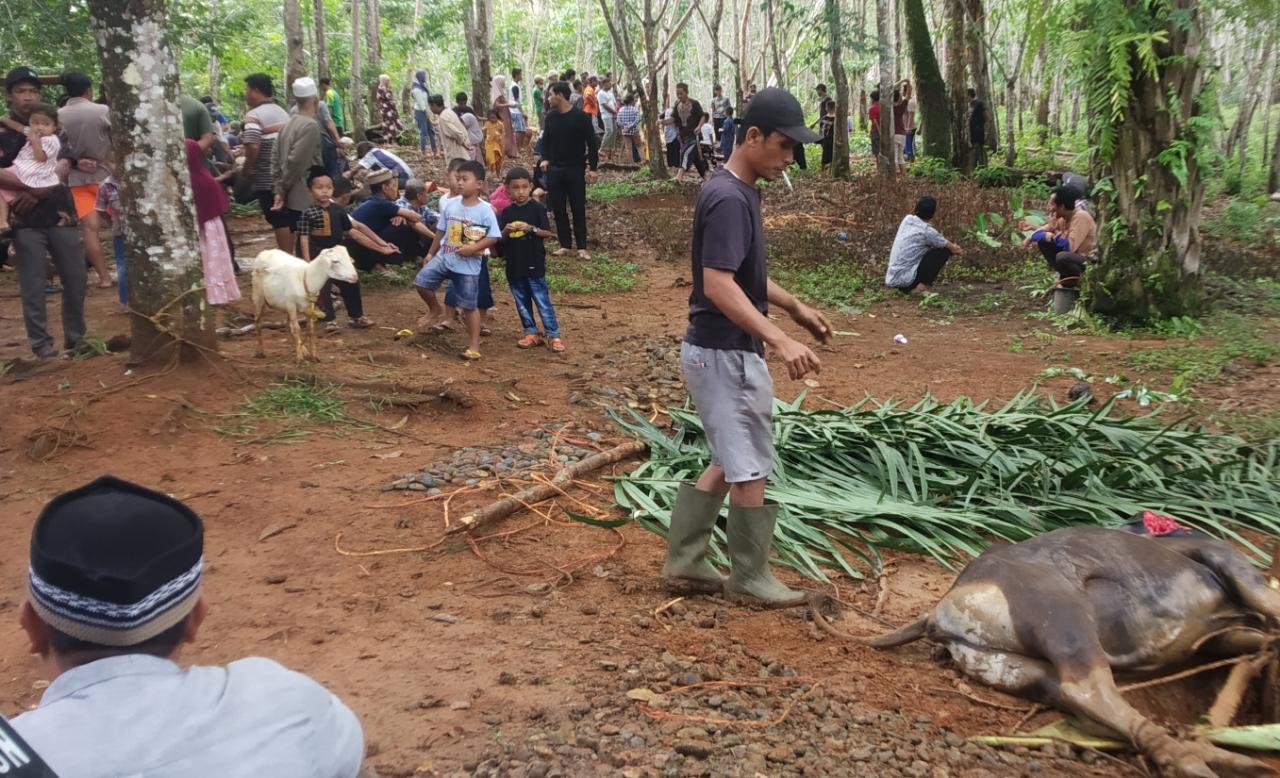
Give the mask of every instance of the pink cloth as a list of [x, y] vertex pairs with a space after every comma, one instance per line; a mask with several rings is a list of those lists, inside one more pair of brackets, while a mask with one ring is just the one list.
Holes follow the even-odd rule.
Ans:
[[493, 208], [496, 215], [501, 216], [502, 213], [512, 202], [504, 184], [500, 184], [493, 192], [490, 197], [490, 204]]
[[[198, 222], [202, 224], [221, 216], [229, 210], [229, 200], [226, 192], [209, 171], [206, 165], [203, 151], [195, 140], [187, 139], [186, 144], [186, 154], [195, 203]], [[225, 231], [221, 240], [226, 241]], [[237, 290], [236, 299], [240, 296]]]
[[61, 183], [56, 172], [56, 164], [61, 145], [57, 136], [46, 136], [40, 139], [46, 158], [46, 162], [40, 162], [35, 159], [31, 144], [35, 136], [29, 136], [28, 142], [18, 152], [11, 167], [13, 172], [23, 184], [31, 188], [39, 188], [55, 186]]
[[232, 258], [222, 220], [219, 216], [202, 222], [199, 229], [204, 279], [208, 304], [216, 305], [229, 303], [240, 299], [241, 295], [234, 273]]

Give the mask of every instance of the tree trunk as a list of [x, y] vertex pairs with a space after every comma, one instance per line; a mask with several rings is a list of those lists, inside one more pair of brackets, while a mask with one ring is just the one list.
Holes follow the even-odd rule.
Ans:
[[490, 21], [492, 17], [492, 9], [491, 0], [464, 0], [463, 4], [465, 21], [464, 33], [466, 38], [467, 48], [468, 67], [471, 83], [473, 108], [481, 115], [490, 103], [491, 74], [491, 36]]
[[947, 90], [950, 103], [951, 135], [951, 165], [962, 170], [970, 170], [966, 115], [967, 105], [965, 71], [966, 20], [963, 0], [945, 0], [947, 16], [946, 57], [946, 74]]
[[876, 19], [878, 42], [878, 69], [880, 98], [879, 139], [879, 166], [881, 173], [891, 179], [896, 177], [896, 166], [894, 148], [894, 122], [892, 96], [892, 75], [893, 60], [890, 48], [891, 22], [890, 15], [889, 0], [876, 0]]
[[137, 364], [169, 358], [177, 347], [188, 357], [196, 356], [196, 346], [215, 350], [212, 312], [205, 300], [202, 260], [177, 100], [179, 91], [177, 63], [168, 42], [164, 0], [91, 0], [89, 6], [102, 73], [102, 93], [110, 106], [113, 131], [113, 173], [120, 187], [131, 308], [133, 312], [130, 362]]
[[1053, 76], [1048, 67], [1048, 58], [1046, 52], [1046, 45], [1042, 43], [1036, 61], [1036, 71], [1043, 74], [1040, 84], [1040, 90], [1037, 101], [1036, 110], [1037, 137], [1040, 144], [1044, 144], [1048, 141], [1050, 101], [1053, 88]]
[[354, 139], [361, 140], [365, 139], [366, 113], [365, 88], [363, 82], [361, 56], [363, 41], [360, 31], [360, 20], [362, 13], [363, 0], [350, 0], [351, 6], [351, 77], [348, 89], [349, 108], [348, 114]]
[[996, 122], [996, 107], [987, 52], [984, 43], [986, 32], [986, 17], [982, 0], [962, 0], [969, 16], [967, 30], [967, 49], [970, 73], [977, 96], [986, 107], [985, 115], [985, 136], [988, 147], [993, 151], [998, 149], [998, 128]]
[[316, 74], [318, 80], [331, 76], [327, 53], [327, 49], [324, 0], [313, 0]]
[[835, 96], [835, 123], [832, 129], [833, 139], [831, 174], [834, 179], [848, 179], [850, 175], [850, 161], [848, 123], [849, 111], [849, 85], [843, 62], [842, 27], [841, 10], [839, 0], [825, 0], [826, 11], [830, 43], [831, 66]]
[[904, 0], [904, 11], [906, 18], [906, 30], [910, 45], [911, 58], [919, 104], [920, 123], [923, 127], [923, 152], [925, 156], [947, 159], [951, 158], [952, 127], [945, 84], [940, 71], [930, 36], [922, 0]]
[[774, 75], [775, 85], [783, 89], [787, 88], [786, 80], [783, 72], [778, 40], [778, 26], [775, 17], [775, 9], [774, 0], [766, 0], [767, 36], [769, 40], [769, 47]]
[[[710, 20], [704, 19], [705, 25], [712, 40], [712, 84], [723, 86], [721, 79], [720, 58], [720, 31], [724, 8], [724, 0], [715, 0], [713, 13]], [[735, 98], [735, 111], [739, 108], [737, 104], [739, 98]]]
[[[1091, 34], [1106, 41], [1126, 35], [1130, 25], [1163, 32], [1168, 42], [1154, 44], [1155, 63], [1149, 69], [1129, 44], [1121, 49], [1128, 54], [1130, 96], [1114, 116], [1110, 105], [1089, 104], [1090, 139], [1097, 147], [1095, 180], [1110, 179], [1115, 190], [1100, 202], [1099, 262], [1085, 278], [1090, 309], [1119, 320], [1142, 321], [1194, 313], [1200, 300], [1200, 224], [1204, 187], [1194, 148], [1207, 141], [1198, 121], [1203, 78], [1200, 59], [1209, 53], [1204, 49], [1204, 21], [1197, 0], [1172, 0], [1166, 5], [1148, 5], [1142, 0], [1125, 0], [1125, 22], [1102, 20]], [[1106, 58], [1091, 62], [1086, 77], [1107, 86], [1090, 94], [1109, 93], [1114, 81]]]
[[[1258, 91], [1264, 81], [1263, 76], [1264, 68], [1269, 68], [1271, 55], [1272, 41], [1271, 36], [1266, 36], [1266, 42], [1258, 61], [1251, 73], [1244, 91], [1237, 118], [1226, 138], [1224, 153], [1228, 159], [1238, 151], [1240, 159], [1239, 169], [1242, 173], [1249, 129], [1260, 98], [1269, 98]], [[1263, 99], [1264, 104], [1268, 101]]]
[[1007, 76], [1005, 80], [1005, 106], [1006, 110], [1005, 133], [1005, 165], [1012, 168], [1016, 161], [1015, 134], [1015, 125], [1018, 106], [1016, 76], [1016, 70], [1014, 75]]
[[1272, 193], [1280, 192], [1280, 122], [1277, 122], [1276, 136], [1272, 146], [1270, 159], [1267, 190]]
[[[381, 127], [381, 112], [377, 97], [378, 78], [382, 70], [380, 39], [380, 8], [378, 0], [364, 0], [366, 49], [369, 75], [366, 97], [370, 127]], [[384, 142], [393, 140], [384, 138]]]
[[300, 14], [300, 5], [299, 0], [283, 0], [283, 19], [286, 42], [285, 90], [288, 104], [293, 104], [292, 85], [294, 80], [304, 75], [306, 71], [303, 36]]
[[[221, 102], [219, 97], [220, 65], [217, 43], [212, 41], [213, 35], [211, 39], [208, 64], [208, 92], [216, 102]], [[219, 0], [209, 0], [209, 15], [212, 20], [211, 24], [216, 27], [218, 23]]]

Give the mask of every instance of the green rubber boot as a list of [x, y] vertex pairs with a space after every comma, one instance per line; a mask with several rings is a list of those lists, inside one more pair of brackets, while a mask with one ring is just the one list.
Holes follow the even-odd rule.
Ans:
[[718, 593], [722, 589], [724, 578], [707, 559], [706, 554], [719, 512], [724, 498], [698, 489], [690, 484], [682, 484], [672, 511], [668, 536], [667, 558], [662, 572], [667, 588], [682, 592], [699, 593]]
[[807, 593], [789, 588], [775, 577], [770, 570], [769, 561], [778, 511], [778, 505], [767, 505], [760, 507], [730, 507], [727, 531], [727, 542], [732, 568], [725, 585], [726, 596], [737, 602], [772, 608], [792, 607], [806, 602]]

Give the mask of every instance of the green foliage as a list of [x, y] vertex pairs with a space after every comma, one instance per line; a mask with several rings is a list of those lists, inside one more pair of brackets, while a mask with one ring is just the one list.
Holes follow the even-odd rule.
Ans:
[[[1185, 389], [1206, 381], [1216, 382], [1229, 380], [1247, 369], [1272, 364], [1280, 359], [1280, 342], [1270, 328], [1255, 318], [1225, 313], [1217, 315], [1211, 323], [1200, 326], [1205, 335], [1216, 342], [1211, 343], [1187, 342], [1135, 351], [1128, 355], [1127, 360], [1131, 366], [1139, 370], [1168, 372], [1174, 374], [1174, 384]], [[1186, 332], [1197, 325], [1189, 325], [1184, 318], [1183, 323], [1172, 327]]]
[[852, 306], [861, 307], [883, 298], [884, 292], [882, 279], [869, 278], [853, 267], [832, 262], [821, 264], [803, 264], [785, 262], [770, 265], [770, 272], [775, 281], [794, 294], [811, 303], [832, 308]]
[[547, 277], [549, 289], [555, 294], [569, 294], [584, 293], [603, 294], [629, 292], [635, 288], [640, 278], [640, 266], [636, 263], [616, 260], [609, 253], [593, 252], [590, 260], [583, 261], [575, 256], [547, 257]]
[[996, 164], [975, 169], [973, 177], [978, 185], [984, 187], [1011, 187], [1015, 185], [1018, 177], [1013, 170], [1000, 164]]
[[1018, 188], [1018, 194], [1025, 200], [1035, 202], [1047, 202], [1048, 198], [1051, 193], [1051, 188], [1043, 178], [1033, 176], [1025, 178]]
[[[1157, 506], [1198, 530], [1237, 541], [1257, 561], [1269, 558], [1253, 533], [1269, 536], [1280, 532], [1280, 442], [1249, 443], [1232, 435], [1216, 435], [1182, 421], [1166, 425], [1157, 414], [1134, 417], [1115, 414], [1111, 402], [1094, 412], [1079, 402], [1065, 406], [1021, 394], [1003, 406], [991, 408], [962, 397], [944, 405], [929, 397], [910, 406], [865, 402], [848, 408], [806, 411], [796, 402], [775, 402], [773, 435], [778, 452], [770, 482], [770, 497], [781, 509], [775, 541], [778, 562], [819, 581], [832, 571], [857, 578], [880, 567], [880, 551], [887, 548], [929, 555], [949, 567], [976, 555], [995, 540], [1020, 541], [1063, 526], [1118, 526], [1142, 509]], [[642, 526], [664, 535], [678, 485], [702, 471], [709, 458], [697, 415], [690, 409], [669, 409], [676, 431], [670, 436], [633, 412], [617, 420], [650, 445], [650, 460], [615, 483], [615, 500]], [[714, 563], [726, 564], [719, 529], [711, 552]]]
[[1224, 205], [1207, 209], [1201, 228], [1207, 235], [1240, 243], [1261, 250], [1280, 245], [1280, 204], [1272, 203], [1264, 195], [1253, 199], [1231, 198]]
[[1021, 243], [1031, 232], [1021, 228], [1020, 223], [1024, 221], [1034, 224], [1043, 224], [1046, 219], [1045, 213], [1039, 210], [1025, 207], [1022, 198], [1016, 194], [1011, 194], [1009, 200], [1011, 216], [1007, 220], [1002, 214], [995, 212], [983, 212], [976, 215], [974, 225], [961, 233], [966, 237], [982, 243], [987, 246], [994, 248]]
[[328, 433], [338, 435], [354, 429], [372, 429], [371, 425], [361, 422], [347, 414], [337, 386], [318, 380], [297, 379], [271, 386], [240, 404], [234, 412], [221, 415], [229, 421], [214, 427], [215, 432], [238, 439], [244, 443], [260, 444], [279, 443], [293, 444], [303, 442], [315, 428], [321, 428]]
[[413, 263], [406, 263], [399, 265], [388, 266], [389, 274], [385, 274], [373, 272], [360, 272], [360, 285], [370, 289], [402, 289], [410, 287], [419, 267]]
[[674, 181], [668, 180], [654, 181], [647, 168], [642, 171], [648, 175], [643, 177], [633, 176], [627, 179], [602, 182], [587, 186], [587, 201], [595, 203], [608, 203], [620, 199], [676, 190], [677, 186]]
[[908, 169], [911, 175], [929, 180], [935, 183], [941, 184], [955, 181], [960, 178], [960, 172], [951, 166], [947, 159], [938, 157], [927, 156], [918, 158]]

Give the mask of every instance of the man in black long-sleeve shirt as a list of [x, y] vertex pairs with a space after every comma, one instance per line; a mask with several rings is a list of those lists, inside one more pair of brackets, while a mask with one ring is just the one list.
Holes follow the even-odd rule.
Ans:
[[545, 172], [548, 197], [555, 219], [560, 248], [553, 253], [559, 257], [572, 249], [568, 210], [572, 208], [572, 235], [580, 258], [588, 260], [585, 201], [586, 184], [595, 182], [598, 160], [599, 140], [590, 117], [580, 109], [573, 108], [570, 99], [571, 90], [568, 84], [562, 81], [551, 85], [548, 90], [547, 104], [549, 108], [544, 124], [542, 136], [542, 168]]

